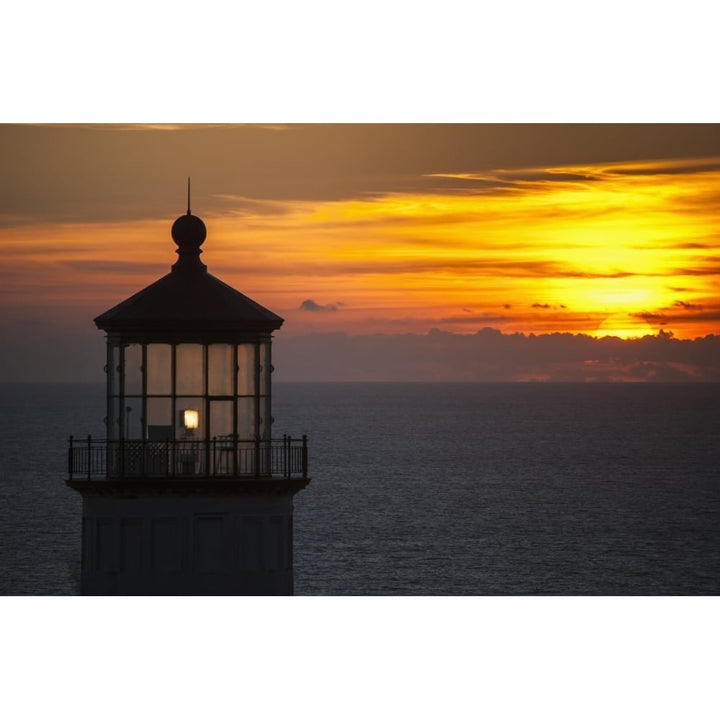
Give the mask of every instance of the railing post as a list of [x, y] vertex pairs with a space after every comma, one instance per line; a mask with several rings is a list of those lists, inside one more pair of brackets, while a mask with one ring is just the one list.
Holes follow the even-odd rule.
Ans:
[[88, 446], [87, 447], [87, 475], [89, 481], [91, 479], [92, 457], [91, 435], [88, 434], [87, 439]]
[[302, 435], [302, 475], [303, 479], [307, 479], [308, 452], [307, 445], [307, 435]]
[[283, 435], [283, 477], [290, 477], [290, 435]]
[[237, 433], [233, 433], [231, 440], [232, 444], [231, 451], [232, 464], [231, 466], [232, 476], [237, 477], [239, 473], [238, 468], [238, 454], [239, 450], [238, 437]]
[[68, 469], [70, 480], [73, 476], [73, 436], [71, 435], [69, 439], [68, 463]]

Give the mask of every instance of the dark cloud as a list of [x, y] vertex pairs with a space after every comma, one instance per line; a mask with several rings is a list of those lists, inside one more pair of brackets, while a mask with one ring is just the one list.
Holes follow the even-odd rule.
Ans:
[[[493, 169], [517, 170], [595, 163], [720, 156], [720, 131], [717, 125], [625, 124], [594, 125], [528, 124], [327, 124], [275, 126], [248, 125], [138, 126], [76, 126], [0, 125], [0, 215], [17, 219], [88, 222], [170, 217], [184, 209], [186, 177], [193, 177], [193, 209], [207, 216], [228, 211], [228, 197], [275, 201], [292, 200], [338, 200], [391, 193], [441, 190], [445, 193], [455, 185], [466, 190], [469, 180], [436, 175], [487, 174], [485, 184], [491, 192], [504, 183], [517, 181], [510, 172], [505, 180], [492, 174]], [[562, 181], [585, 179], [583, 175], [530, 174], [529, 180]], [[696, 161], [673, 164], [673, 172], [693, 171]]]
[[707, 323], [720, 321], [720, 308], [717, 307], [711, 310], [693, 311], [683, 311], [679, 313], [672, 314], [665, 311], [664, 316], [668, 322], [671, 320], [673, 324], [694, 323], [700, 321]]
[[707, 242], [703, 243], [699, 242], [673, 242], [671, 246], [676, 249], [693, 249], [710, 250], [714, 250], [716, 246], [711, 242]]
[[629, 313], [630, 315], [653, 323], [679, 325], [698, 322], [711, 323], [720, 321], [720, 305], [715, 304], [710, 306], [682, 301], [675, 301], [671, 306], [661, 308], [656, 312]]
[[698, 265], [692, 268], [677, 268], [669, 271], [665, 274], [676, 276], [700, 276], [698, 277], [720, 275], [720, 261], [712, 257], [708, 257], [704, 262], [699, 261]]
[[601, 279], [605, 278], [612, 279], [617, 279], [642, 276], [647, 277], [663, 276], [668, 273], [661, 273], [621, 271], [614, 271], [602, 272], [594, 271], [572, 270], [567, 269], [563, 273], [563, 277], [570, 277], [590, 279]]
[[321, 305], [317, 303], [311, 299], [306, 299], [300, 305], [299, 309], [312, 312], [338, 312], [338, 304], [331, 304]]
[[[562, 309], [567, 309], [567, 306], [563, 304], [551, 305], [553, 304], [535, 302], [531, 306], [532, 308], [543, 309], [551, 309], [555, 310]], [[505, 306], [509, 308], [511, 306]]]
[[352, 380], [505, 382], [539, 380], [562, 382], [660, 381], [720, 382], [720, 336], [713, 335], [694, 340], [676, 340], [667, 332], [628, 341], [613, 337], [595, 338], [580, 334], [558, 333], [541, 335], [507, 334], [488, 327], [472, 335], [462, 335], [435, 329], [426, 334], [386, 334], [351, 336], [344, 333], [321, 333], [299, 336], [277, 336], [275, 355], [278, 380], [348, 381]]
[[486, 313], [480, 314], [473, 313], [472, 315], [464, 315], [448, 316], [437, 318], [438, 324], [459, 324], [472, 326], [476, 326], [480, 323], [501, 323], [507, 320], [505, 316]]
[[639, 312], [635, 313], [628, 313], [629, 316], [643, 320], [650, 323], [657, 323], [664, 324], [667, 322], [667, 318], [663, 315], [658, 313], [648, 312]]

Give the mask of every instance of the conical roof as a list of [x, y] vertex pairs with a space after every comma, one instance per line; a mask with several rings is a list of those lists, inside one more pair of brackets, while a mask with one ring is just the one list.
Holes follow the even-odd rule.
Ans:
[[207, 272], [207, 268], [200, 260], [200, 247], [206, 238], [206, 228], [201, 219], [191, 214], [189, 208], [187, 214], [179, 217], [173, 225], [172, 236], [177, 245], [178, 261], [171, 267], [171, 272], [139, 292], [95, 318], [96, 326], [107, 333], [127, 336], [132, 340], [167, 342], [233, 342], [268, 335], [282, 325], [283, 319]]

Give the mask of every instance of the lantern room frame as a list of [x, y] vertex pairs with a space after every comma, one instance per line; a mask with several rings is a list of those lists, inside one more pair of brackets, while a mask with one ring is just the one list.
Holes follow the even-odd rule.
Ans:
[[238, 343], [211, 343], [128, 342], [123, 337], [107, 338], [107, 436], [109, 440], [140, 440], [159, 441], [192, 439], [206, 441], [220, 438], [250, 440], [268, 440], [271, 435], [271, 344], [269, 340]]

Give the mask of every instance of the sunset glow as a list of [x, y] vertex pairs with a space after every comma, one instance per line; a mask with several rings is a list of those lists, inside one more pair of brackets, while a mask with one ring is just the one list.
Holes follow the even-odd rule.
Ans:
[[[223, 220], [215, 230], [228, 266], [233, 265], [233, 247], [247, 243], [237, 228], [242, 220], [251, 226], [252, 277], [267, 274], [266, 288], [276, 284], [267, 270], [282, 264], [283, 287], [281, 294], [284, 313], [293, 313], [307, 295], [323, 305], [343, 308], [342, 317], [327, 313], [319, 320], [323, 327], [347, 327], [348, 316], [365, 331], [371, 325], [396, 328], [403, 323], [414, 329], [436, 325], [458, 332], [472, 332], [486, 325], [522, 332], [584, 332], [595, 334], [610, 329], [622, 337], [638, 330], [670, 329], [678, 336], [693, 337], [710, 333], [717, 327], [717, 259], [710, 254], [720, 213], [714, 199], [720, 171], [703, 163], [689, 164], [682, 175], [673, 173], [673, 166], [659, 162], [641, 167], [628, 166], [568, 167], [493, 176], [500, 179], [490, 191], [471, 188], [462, 193], [425, 195], [392, 195], [366, 200], [287, 206], [282, 215]], [[248, 265], [243, 249], [237, 248], [238, 268]]]
[[[628, 338], [663, 332], [686, 340], [716, 333], [720, 327], [719, 262], [716, 236], [720, 221], [720, 156], [531, 166], [410, 174], [391, 189], [335, 193], [338, 197], [291, 197], [225, 192], [198, 178], [192, 208], [209, 228], [202, 258], [210, 272], [285, 317], [287, 335], [331, 330], [351, 333], [426, 333], [432, 328], [469, 335], [489, 326], [505, 333], [567, 333]], [[68, 221], [27, 217], [20, 210], [9, 208], [1, 215], [2, 291], [0, 295], [4, 316], [21, 321], [38, 317], [88, 320], [166, 273], [176, 258], [169, 230], [176, 216], [184, 212], [183, 178], [177, 178], [177, 202], [153, 217], [109, 220]], [[264, 130], [267, 134], [286, 135], [286, 131]], [[155, 129], [155, 135], [175, 132]]]
[[[209, 231], [204, 256], [210, 271], [253, 296], [260, 296], [292, 321], [295, 331], [317, 328], [362, 331], [402, 328], [421, 332], [435, 326], [458, 332], [473, 332], [487, 325], [510, 331], [608, 333], [626, 337], [640, 329], [652, 333], [664, 327], [681, 337], [703, 336], [717, 329], [717, 258], [712, 255], [713, 235], [720, 221], [713, 190], [720, 185], [720, 170], [690, 165], [681, 176], [659, 161], [642, 169], [623, 165], [526, 171], [532, 180], [499, 172], [492, 191], [473, 189], [451, 194], [396, 194], [367, 199], [322, 202], [275, 202], [261, 212], [235, 211], [230, 197], [223, 217], [203, 215]], [[48, 301], [70, 307], [92, 304], [101, 309], [167, 271], [174, 260], [169, 218], [146, 222], [36, 225], [5, 228], [2, 233], [5, 302], [33, 307]], [[299, 308], [308, 297], [323, 309], [308, 319]]]

